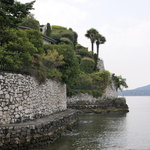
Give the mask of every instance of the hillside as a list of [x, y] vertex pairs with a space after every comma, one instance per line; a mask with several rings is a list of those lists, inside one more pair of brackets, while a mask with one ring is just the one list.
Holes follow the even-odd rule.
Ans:
[[119, 91], [118, 94], [120, 96], [150, 96], [150, 85], [145, 85], [147, 86], [144, 86], [131, 90]]

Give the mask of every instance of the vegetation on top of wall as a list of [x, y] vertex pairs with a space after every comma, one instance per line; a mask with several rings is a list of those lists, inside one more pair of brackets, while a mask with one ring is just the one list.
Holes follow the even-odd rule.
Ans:
[[[15, 72], [24, 74], [28, 74], [36, 77], [41, 84], [48, 78], [66, 83], [67, 87], [67, 91], [68, 96], [78, 93], [89, 93], [96, 97], [101, 96], [104, 92], [111, 79], [109, 71], [98, 72], [97, 65], [98, 55], [93, 53], [93, 51], [89, 52], [87, 48], [77, 43], [78, 34], [70, 28], [68, 29], [64, 27], [58, 26], [50, 26], [50, 24], [47, 24], [47, 28], [49, 25], [49, 31], [46, 32], [49, 37], [53, 38], [58, 42], [54, 45], [50, 44], [44, 44], [42, 40], [41, 33], [38, 31], [37, 26], [39, 29], [39, 22], [35, 19], [34, 19], [33, 15], [29, 15], [29, 10], [33, 9], [32, 7], [34, 2], [24, 4], [14, 1], [7, 5], [6, 6], [7, 2], [3, 0], [0, 3], [0, 8], [0, 13], [2, 17], [0, 17], [0, 35], [1, 33], [0, 42], [0, 70], [7, 71]], [[99, 39], [99, 44], [104, 44], [105, 40], [102, 35], [101, 37], [96, 29], [88, 30], [86, 35], [91, 41], [93, 46], [95, 40], [98, 41]], [[115, 81], [116, 89], [120, 89], [122, 86], [127, 87], [125, 80], [122, 78], [117, 76], [113, 76], [113, 80]], [[21, 23], [33, 29], [21, 30], [16, 27]], [[14, 11], [10, 12], [8, 10], [9, 4], [13, 8], [14, 6]], [[33, 21], [35, 23], [34, 27], [30, 26]], [[4, 13], [8, 12], [8, 16]], [[16, 12], [19, 15], [15, 16]]]
[[50, 37], [54, 39], [55, 39], [57, 44], [61, 44], [65, 43], [63, 44], [68, 44], [73, 46], [74, 49], [77, 43], [77, 39], [78, 37], [77, 33], [70, 28], [68, 29], [64, 27], [58, 26], [52, 26], [51, 34]]
[[58, 55], [63, 55], [64, 58], [63, 61], [66, 62], [57, 69], [62, 73], [62, 81], [69, 85], [73, 84], [77, 78], [80, 70], [79, 69], [79, 65], [78, 60], [75, 54], [73, 49], [70, 45], [66, 45], [62, 44], [63, 45], [47, 45], [47, 49], [51, 50], [55, 50], [60, 54]]
[[105, 71], [107, 70], [100, 72], [96, 72], [89, 74], [82, 72], [79, 74], [78, 81], [77, 79], [73, 86], [68, 88], [68, 96], [71, 96], [78, 93], [88, 93], [92, 95], [94, 96], [92, 97], [98, 97], [102, 96], [102, 95], [104, 92], [106, 88], [110, 83], [111, 79], [109, 71]]
[[95, 61], [92, 59], [88, 57], [85, 57], [81, 59], [80, 66], [80, 70], [86, 73], [90, 73], [94, 72]]

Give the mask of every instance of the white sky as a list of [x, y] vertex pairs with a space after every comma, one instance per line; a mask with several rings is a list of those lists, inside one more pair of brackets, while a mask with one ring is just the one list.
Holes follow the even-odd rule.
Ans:
[[[128, 89], [133, 89], [142, 86], [150, 84], [150, 20], [150, 0], [36, 0], [34, 6], [35, 10], [32, 12], [37, 20], [42, 24], [50, 23], [52, 25], [58, 25], [66, 27], [71, 28], [78, 33], [78, 43], [86, 47], [91, 48], [90, 40], [84, 36], [87, 30], [91, 28], [96, 28], [107, 40], [104, 45], [100, 45], [100, 58], [104, 60], [105, 69], [117, 75], [121, 75], [122, 77], [127, 79]], [[30, 2], [32, 0], [17, 0], [23, 3]], [[95, 46], [95, 53], [96, 51], [96, 44]]]

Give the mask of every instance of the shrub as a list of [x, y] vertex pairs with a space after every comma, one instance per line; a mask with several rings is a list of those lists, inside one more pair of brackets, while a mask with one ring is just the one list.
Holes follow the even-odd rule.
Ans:
[[32, 43], [29, 42], [29, 40], [26, 35], [26, 32], [21, 30], [9, 30], [9, 35], [10, 35], [7, 41], [5, 41], [5, 43], [3, 47], [3, 51], [1, 53], [1, 60], [5, 66], [6, 70], [9, 70], [8, 67], [11, 68], [11, 71], [19, 71], [23, 72], [28, 70], [27, 68], [32, 65], [33, 56], [37, 51], [37, 50]]
[[78, 58], [78, 62], [80, 65], [81, 59], [82, 59], [80, 55], [76, 55], [77, 60]]
[[41, 33], [39, 31], [35, 30], [25, 30], [27, 34], [27, 36], [29, 40], [34, 46], [36, 48], [37, 48], [38, 51], [37, 52], [38, 54], [42, 54], [44, 52], [43, 47], [43, 41], [41, 35]]
[[92, 82], [92, 78], [88, 75], [83, 72], [81, 72], [78, 77], [76, 81], [75, 80], [74, 88], [79, 89], [83, 89], [84, 90], [85, 89], [86, 90], [90, 88], [91, 88]]
[[72, 85], [75, 81], [79, 74], [79, 64], [77, 59], [75, 55], [72, 47], [68, 45], [64, 45], [66, 44], [62, 45], [51, 45], [49, 46], [50, 50], [55, 50], [60, 54], [58, 55], [63, 55], [64, 59], [63, 60], [65, 63], [59, 67], [58, 68], [59, 70], [62, 74], [62, 81], [67, 84], [70, 85]]
[[64, 38], [60, 38], [60, 44], [67, 44], [73, 46], [73, 44], [71, 40], [67, 38], [63, 37]]
[[59, 81], [61, 81], [62, 74], [57, 68], [53, 68], [51, 69], [47, 69], [46, 72], [46, 76], [47, 78]]
[[85, 58], [82, 58], [80, 65], [81, 72], [82, 71], [86, 73], [92, 73], [94, 70], [95, 61], [92, 59], [87, 57], [83, 57]]
[[108, 71], [104, 70], [106, 71], [92, 73], [90, 76], [92, 77], [93, 81], [92, 80], [92, 85], [93, 87], [101, 90], [102, 91], [104, 91], [109, 83], [110, 83], [110, 75], [109, 71]]
[[90, 51], [89, 53], [87, 49], [80, 49], [78, 50], [77, 48], [77, 53], [76, 54], [81, 56], [82, 58], [86, 57], [93, 58], [92, 53]]

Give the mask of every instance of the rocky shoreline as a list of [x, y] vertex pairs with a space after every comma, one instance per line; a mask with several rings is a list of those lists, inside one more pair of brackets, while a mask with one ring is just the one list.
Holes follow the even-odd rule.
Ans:
[[125, 98], [115, 98], [117, 99], [109, 100], [110, 99], [106, 100], [97, 101], [94, 103], [90, 103], [83, 101], [79, 101], [76, 103], [72, 104], [68, 104], [68, 108], [75, 109], [77, 109], [81, 111], [82, 112], [88, 112], [86, 113], [92, 112], [96, 113], [111, 112], [129, 112], [129, 108], [127, 104], [126, 105], [126, 101]]

